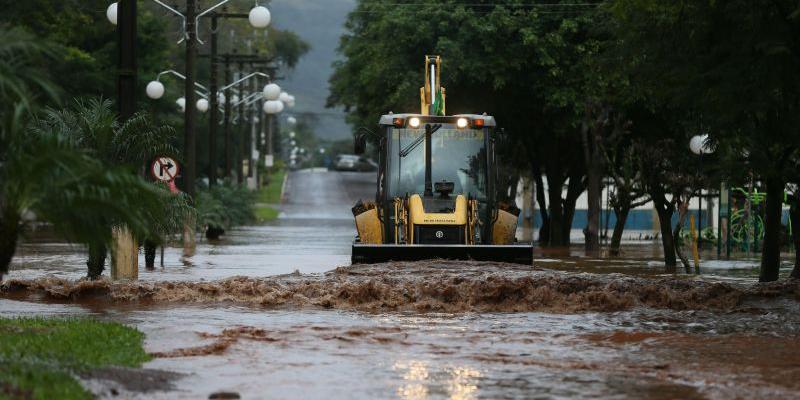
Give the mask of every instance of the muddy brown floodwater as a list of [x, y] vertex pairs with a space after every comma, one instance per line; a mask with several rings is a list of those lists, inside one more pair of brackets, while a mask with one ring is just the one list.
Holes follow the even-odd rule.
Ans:
[[[173, 254], [165, 270], [144, 273], [140, 283], [82, 282], [79, 252], [48, 244], [30, 244], [0, 291], [0, 316], [88, 316], [130, 324], [146, 333], [145, 348], [155, 358], [138, 371], [98, 371], [81, 376], [85, 385], [101, 398], [194, 399], [236, 394], [246, 399], [341, 399], [366, 398], [435, 399], [569, 398], [662, 399], [798, 398], [800, 391], [800, 282], [784, 280], [766, 285], [755, 282], [754, 259], [707, 262], [702, 275], [666, 274], [658, 266], [658, 253], [649, 246], [629, 246], [623, 259], [552, 253], [538, 255], [536, 268], [494, 263], [440, 261], [347, 266], [352, 225], [344, 207], [371, 178], [360, 174], [293, 173], [282, 220], [267, 226], [232, 231], [227, 243], [204, 244], [188, 265]], [[302, 188], [324, 185], [335, 208], [304, 195]]]

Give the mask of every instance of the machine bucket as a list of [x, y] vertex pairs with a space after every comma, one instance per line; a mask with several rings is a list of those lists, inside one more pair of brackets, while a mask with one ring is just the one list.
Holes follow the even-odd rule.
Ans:
[[432, 259], [438, 259], [493, 261], [529, 265], [533, 266], [533, 246], [529, 244], [501, 245], [405, 245], [383, 244], [368, 244], [354, 243], [352, 247], [352, 255], [351, 259], [353, 264], [366, 264], [393, 261], [408, 261]]

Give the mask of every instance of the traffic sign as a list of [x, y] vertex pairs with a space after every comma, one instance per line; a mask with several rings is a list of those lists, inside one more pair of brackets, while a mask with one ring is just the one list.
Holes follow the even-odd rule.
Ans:
[[179, 172], [179, 167], [177, 162], [172, 158], [164, 156], [158, 156], [153, 162], [151, 166], [151, 175], [156, 179], [165, 182], [170, 182], [175, 180]]

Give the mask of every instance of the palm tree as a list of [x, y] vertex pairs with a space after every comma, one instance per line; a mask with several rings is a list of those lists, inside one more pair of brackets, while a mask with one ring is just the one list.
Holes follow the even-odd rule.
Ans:
[[0, 168], [0, 246], [0, 277], [6, 273], [15, 250], [17, 239], [25, 224], [22, 215], [26, 212], [34, 212], [38, 220], [50, 222], [67, 240], [83, 243], [105, 244], [111, 241], [110, 225], [123, 223], [136, 234], [144, 237], [157, 235], [153, 222], [166, 219], [164, 207], [166, 192], [132, 174], [125, 167], [109, 167], [98, 160], [88, 151], [75, 148], [73, 144], [56, 135], [39, 133], [35, 130], [29, 130], [22, 133], [17, 132], [8, 137], [7, 146]]
[[[169, 220], [167, 204], [174, 199], [168, 192], [149, 183], [132, 173], [130, 167], [105, 164], [89, 147], [78, 147], [74, 137], [44, 128], [57, 112], [49, 112], [47, 117], [30, 127], [42, 101], [57, 101], [58, 90], [41, 67], [52, 51], [46, 43], [19, 29], [10, 29], [0, 26], [0, 281], [7, 272], [15, 251], [19, 235], [24, 230], [26, 221], [22, 217], [25, 212], [33, 212], [39, 221], [49, 222], [66, 238], [75, 242], [108, 244], [111, 239], [110, 225], [124, 224], [139, 237], [159, 237], [159, 224]], [[151, 129], [144, 140], [121, 139], [115, 156], [125, 159], [141, 156], [147, 140], [155, 140], [160, 131]], [[129, 132], [140, 128], [144, 122], [139, 117], [117, 130]]]
[[[75, 147], [83, 149], [106, 165], [112, 165], [126, 168], [131, 175], [144, 175], [145, 163], [158, 155], [174, 155], [178, 151], [169, 143], [175, 136], [174, 130], [166, 126], [155, 126], [147, 115], [141, 113], [135, 115], [125, 123], [119, 124], [111, 101], [102, 99], [90, 99], [88, 100], [76, 100], [67, 108], [62, 110], [48, 109], [34, 125], [33, 131], [41, 135], [55, 135], [65, 140]], [[147, 219], [151, 225], [152, 234], [139, 237], [145, 240], [147, 247], [153, 248], [163, 235], [168, 233], [186, 217], [191, 208], [186, 198], [182, 196], [163, 196], [162, 201], [163, 206], [157, 217]], [[106, 256], [106, 243], [102, 240], [89, 242], [88, 274], [90, 278], [99, 277], [103, 270]], [[108, 224], [107, 228], [110, 233], [113, 224]], [[151, 257], [147, 257], [148, 262], [152, 262]]]

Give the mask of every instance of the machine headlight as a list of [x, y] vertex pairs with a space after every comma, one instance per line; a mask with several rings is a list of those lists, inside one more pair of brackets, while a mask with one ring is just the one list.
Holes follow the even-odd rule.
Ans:
[[462, 129], [467, 127], [469, 122], [466, 118], [459, 118], [457, 121], [457, 127]]
[[417, 128], [419, 127], [421, 123], [420, 119], [416, 117], [413, 117], [409, 119], [409, 126], [413, 128]]

